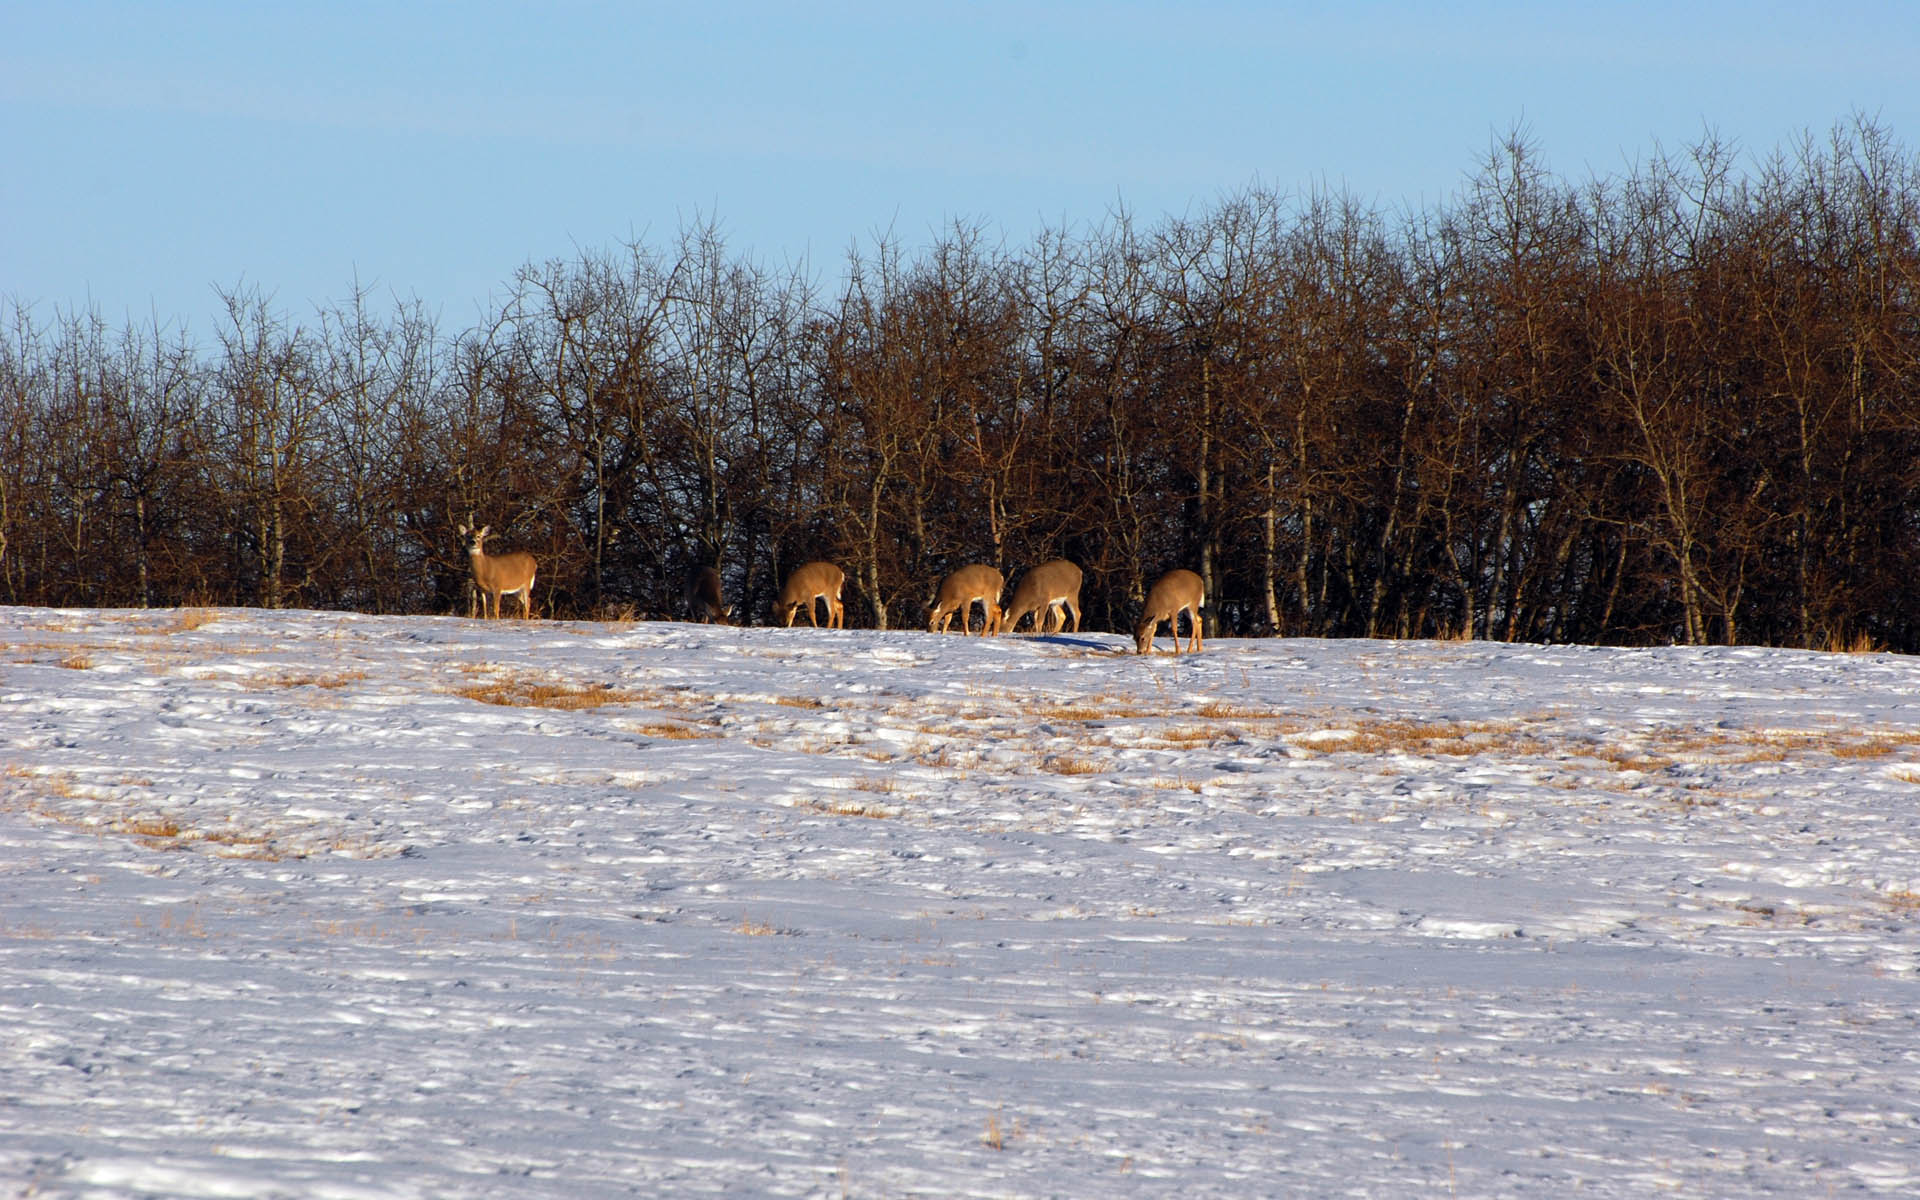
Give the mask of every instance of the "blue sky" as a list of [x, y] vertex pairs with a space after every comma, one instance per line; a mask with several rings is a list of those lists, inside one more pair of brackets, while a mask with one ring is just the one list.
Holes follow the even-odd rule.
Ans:
[[733, 252], [836, 279], [848, 248], [889, 231], [911, 251], [953, 219], [981, 221], [1019, 247], [1042, 225], [1087, 227], [1121, 204], [1143, 221], [1198, 211], [1252, 183], [1287, 191], [1330, 185], [1387, 209], [1430, 207], [1451, 198], [1495, 138], [1520, 123], [1563, 179], [1616, 172], [1660, 146], [1681, 150], [1710, 128], [1754, 157], [1866, 112], [1911, 151], [1920, 146], [1920, 8], [1912, 3], [1248, 3], [646, 4], [582, 3], [125, 3], [0, 1], [0, 289], [42, 317], [91, 304], [113, 325], [157, 318], [202, 338], [215, 333], [216, 288], [255, 285], [298, 321], [362, 283], [377, 297], [418, 297], [452, 330], [470, 326], [518, 265], [641, 241], [666, 246], [692, 220], [717, 219]]

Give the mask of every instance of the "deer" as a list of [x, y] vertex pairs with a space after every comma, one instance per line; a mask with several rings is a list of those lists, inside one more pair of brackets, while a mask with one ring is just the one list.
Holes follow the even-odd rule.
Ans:
[[836, 565], [825, 562], [812, 562], [798, 568], [791, 573], [773, 605], [773, 617], [790, 629], [798, 612], [804, 607], [811, 626], [818, 628], [815, 603], [822, 599], [827, 604], [829, 628], [844, 628], [844, 607], [841, 597], [845, 579], [844, 572]]
[[969, 633], [972, 608], [976, 602], [982, 605], [984, 614], [982, 636], [997, 633], [1001, 612], [998, 601], [1004, 586], [1004, 577], [996, 568], [984, 565], [970, 565], [952, 572], [941, 581], [936, 598], [929, 606], [929, 632], [945, 632], [953, 616], [958, 614], [962, 634]]
[[483, 544], [490, 531], [490, 525], [474, 529], [465, 523], [458, 527], [459, 536], [467, 539], [467, 546], [474, 582], [481, 595], [482, 617], [486, 616], [490, 599], [493, 619], [499, 619], [502, 595], [517, 594], [521, 601], [525, 618], [531, 618], [531, 591], [535, 580], [537, 565], [535, 558], [527, 552], [513, 552], [498, 556], [485, 553]]
[[724, 625], [731, 624], [732, 610], [724, 602], [721, 578], [717, 568], [703, 565], [690, 573], [683, 588], [682, 605], [689, 615], [689, 620], [697, 622], [710, 622]]
[[1060, 627], [1064, 629], [1070, 613], [1072, 631], [1077, 632], [1080, 615], [1080, 592], [1083, 576], [1080, 568], [1067, 560], [1054, 560], [1029, 569], [1024, 573], [1002, 615], [1000, 632], [1012, 632], [1028, 614], [1034, 615], [1035, 632], [1053, 632], [1055, 611], [1060, 609]]
[[1179, 615], [1185, 611], [1189, 624], [1189, 651], [1198, 651], [1203, 645], [1200, 610], [1204, 604], [1204, 583], [1199, 575], [1187, 569], [1174, 569], [1163, 574], [1149, 590], [1141, 618], [1134, 631], [1137, 653], [1151, 654], [1154, 636], [1162, 620], [1168, 623], [1176, 655], [1180, 654]]

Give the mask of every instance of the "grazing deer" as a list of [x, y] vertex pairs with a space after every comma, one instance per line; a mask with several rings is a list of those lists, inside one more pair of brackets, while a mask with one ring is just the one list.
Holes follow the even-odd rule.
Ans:
[[516, 593], [522, 602], [524, 618], [531, 618], [531, 591], [535, 580], [537, 564], [534, 556], [525, 552], [514, 552], [497, 556], [485, 554], [483, 544], [490, 531], [490, 525], [475, 529], [463, 524], [458, 527], [459, 536], [468, 539], [467, 545], [474, 582], [481, 595], [483, 617], [487, 614], [487, 600], [491, 600], [492, 618], [499, 619], [501, 596]]
[[1144, 611], [1135, 631], [1137, 653], [1151, 653], [1153, 638], [1161, 621], [1168, 622], [1176, 656], [1180, 653], [1179, 614], [1184, 611], [1188, 616], [1190, 636], [1188, 650], [1197, 652], [1202, 646], [1200, 611], [1204, 603], [1204, 586], [1201, 577], [1191, 570], [1175, 569], [1165, 573], [1154, 583], [1147, 596]]
[[815, 601], [824, 600], [827, 605], [829, 628], [844, 628], [844, 607], [841, 598], [845, 577], [841, 568], [826, 562], [813, 562], [800, 567], [791, 573], [773, 605], [773, 618], [790, 629], [798, 612], [804, 607], [811, 626], [817, 627]]
[[945, 632], [953, 616], [957, 613], [963, 634], [970, 632], [970, 619], [973, 605], [977, 602], [983, 606], [983, 635], [998, 633], [1001, 611], [998, 601], [1004, 586], [1004, 578], [998, 570], [986, 565], [970, 565], [950, 573], [940, 583], [937, 597], [930, 605], [929, 632]]
[[1083, 576], [1080, 568], [1067, 560], [1053, 560], [1030, 569], [1023, 575], [1003, 613], [1000, 628], [1002, 632], [1012, 632], [1024, 617], [1032, 613], [1036, 632], [1053, 632], [1055, 611], [1060, 610], [1060, 628], [1065, 628], [1070, 613], [1072, 631], [1077, 632], [1080, 615], [1080, 592]]
[[689, 615], [689, 620], [697, 622], [711, 622], [725, 625], [731, 623], [732, 609], [724, 603], [721, 577], [716, 568], [703, 566], [690, 573], [683, 588], [682, 607]]

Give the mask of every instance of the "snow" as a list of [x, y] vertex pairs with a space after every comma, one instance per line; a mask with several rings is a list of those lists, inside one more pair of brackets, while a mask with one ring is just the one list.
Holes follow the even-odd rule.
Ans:
[[1196, 655], [1137, 657], [1123, 635], [1001, 636], [247, 612], [0, 611], [0, 1183], [37, 1196], [1185, 1196], [1920, 1195], [1920, 661], [1738, 648], [1629, 650], [1515, 645], [1217, 639]]

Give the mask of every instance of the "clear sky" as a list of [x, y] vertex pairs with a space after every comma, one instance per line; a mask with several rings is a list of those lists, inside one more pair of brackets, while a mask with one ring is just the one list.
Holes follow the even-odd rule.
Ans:
[[41, 317], [92, 304], [114, 325], [158, 318], [203, 339], [213, 334], [217, 287], [257, 287], [297, 321], [362, 283], [380, 300], [419, 297], [451, 331], [470, 326], [519, 265], [642, 241], [665, 247], [686, 222], [717, 219], [733, 252], [836, 279], [848, 248], [890, 231], [911, 251], [953, 219], [982, 221], [1019, 247], [1042, 225], [1086, 228], [1122, 204], [1147, 224], [1167, 213], [1197, 213], [1251, 183], [1286, 191], [1329, 185], [1387, 209], [1433, 206], [1452, 197], [1497, 137], [1521, 124], [1561, 178], [1615, 173], [1658, 147], [1680, 150], [1711, 129], [1755, 157], [1865, 112], [1912, 151], [1920, 147], [1920, 5], [1904, 0], [1803, 3], [1253, 3], [997, 3], [601, 3], [0, 0], [0, 289]]

